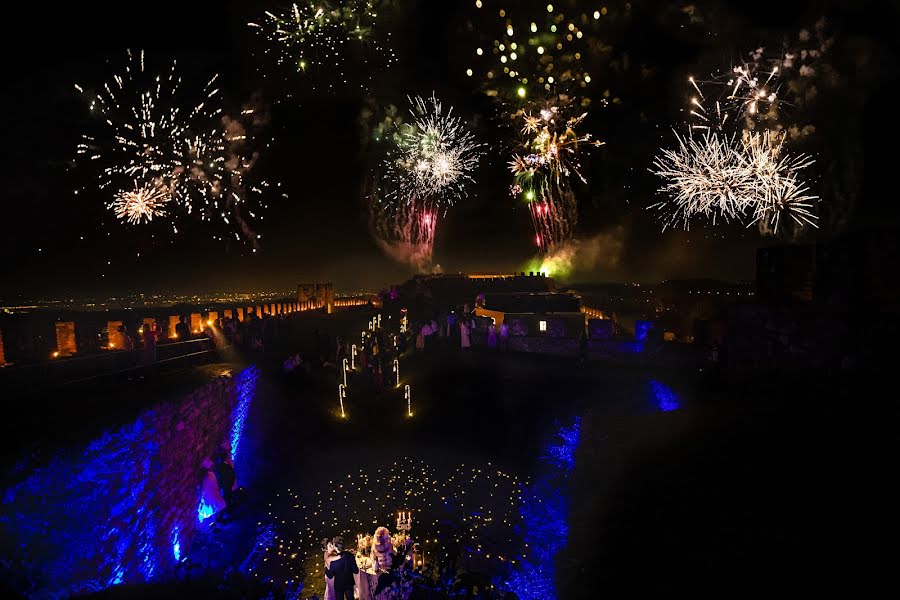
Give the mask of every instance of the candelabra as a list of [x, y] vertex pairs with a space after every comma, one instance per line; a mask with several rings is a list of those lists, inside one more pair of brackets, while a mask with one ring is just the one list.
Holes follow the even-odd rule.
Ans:
[[407, 537], [412, 527], [412, 520], [410, 512], [399, 512], [398, 514], [396, 527], [398, 532], [403, 538]]

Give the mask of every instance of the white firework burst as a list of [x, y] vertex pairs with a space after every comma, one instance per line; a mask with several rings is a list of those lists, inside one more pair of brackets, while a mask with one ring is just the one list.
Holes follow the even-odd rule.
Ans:
[[804, 155], [792, 156], [783, 150], [783, 135], [767, 132], [746, 134], [742, 139], [706, 129], [702, 136], [683, 137], [676, 134], [678, 148], [664, 151], [655, 159], [653, 172], [665, 180], [660, 190], [669, 198], [650, 207], [664, 212], [664, 228], [681, 223], [686, 229], [693, 219], [701, 215], [711, 221], [740, 219], [776, 230], [786, 214], [798, 224], [816, 225], [816, 217], [812, 210], [819, 199], [800, 179], [801, 173], [815, 162], [811, 157]]
[[168, 190], [160, 186], [146, 183], [142, 185], [135, 182], [134, 189], [119, 191], [110, 206], [119, 220], [125, 220], [132, 225], [152, 221], [154, 217], [160, 217], [165, 215], [165, 205], [171, 198]]
[[652, 172], [664, 179], [664, 183], [660, 189], [670, 199], [650, 206], [666, 213], [664, 228], [681, 223], [686, 229], [695, 217], [702, 216], [715, 222], [720, 219], [730, 220], [742, 213], [748, 198], [751, 194], [751, 182], [748, 178], [748, 170], [742, 156], [743, 144], [733, 136], [720, 135], [708, 130], [701, 136], [683, 137], [677, 134], [678, 148], [664, 151], [654, 161]]
[[467, 194], [466, 186], [473, 181], [472, 174], [482, 154], [481, 147], [461, 119], [454, 116], [452, 108], [445, 113], [439, 100], [433, 95], [425, 100], [421, 97], [411, 98], [413, 121], [402, 130], [396, 156], [386, 160], [385, 167], [393, 187], [392, 198], [407, 201], [416, 198], [433, 198], [437, 204], [445, 209]]

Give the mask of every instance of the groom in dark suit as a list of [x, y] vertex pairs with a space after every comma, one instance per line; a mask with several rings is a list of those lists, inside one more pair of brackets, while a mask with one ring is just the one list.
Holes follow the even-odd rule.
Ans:
[[360, 573], [353, 554], [345, 550], [345, 544], [343, 538], [339, 536], [332, 539], [332, 545], [339, 554], [339, 558], [332, 560], [329, 567], [325, 569], [326, 577], [334, 580], [334, 590], [336, 600], [354, 600], [354, 588], [355, 584], [354, 575]]

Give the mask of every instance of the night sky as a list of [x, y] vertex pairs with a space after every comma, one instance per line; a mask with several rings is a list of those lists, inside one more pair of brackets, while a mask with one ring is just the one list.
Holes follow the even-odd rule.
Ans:
[[[3, 261], [0, 299], [181, 291], [290, 289], [299, 281], [333, 280], [340, 291], [375, 287], [407, 278], [412, 269], [386, 259], [370, 236], [362, 186], [375, 152], [359, 119], [364, 95], [344, 90], [332, 94], [310, 90], [301, 79], [279, 76], [261, 52], [262, 41], [245, 25], [278, 3], [165, 2], [72, 4], [20, 3], [4, 12], [9, 34], [2, 37], [4, 69], [0, 93], [0, 128], [4, 186], [0, 190], [0, 255]], [[727, 67], [734, 58], [760, 45], [780, 43], [824, 16], [835, 42], [827, 58], [835, 77], [819, 88], [816, 103], [797, 118], [817, 125], [802, 149], [817, 155], [815, 191], [823, 197], [822, 230], [805, 241], [824, 239], [881, 218], [879, 175], [891, 163], [875, 150], [884, 138], [897, 135], [896, 116], [880, 117], [896, 100], [898, 6], [887, 2], [634, 2], [621, 26], [612, 29], [609, 42], [616, 56], [628, 58], [602, 73], [602, 86], [621, 101], [605, 108], [595, 105], [586, 125], [606, 146], [591, 153], [586, 170], [589, 184], [577, 188], [580, 206], [578, 237], [597, 240], [602, 250], [595, 265], [572, 276], [575, 281], [647, 281], [692, 277], [753, 279], [756, 247], [778, 241], [737, 225], [662, 232], [648, 210], [658, 183], [647, 171], [657, 150], [683, 122], [687, 75]], [[72, 190], [88, 187], [93, 175], [73, 165], [76, 145], [89, 119], [84, 100], [74, 89], [74, 83], [101, 84], [123, 65], [126, 48], [145, 49], [149, 61], [163, 69], [175, 58], [185, 80], [202, 83], [217, 71], [226, 107], [238, 107], [252, 99], [271, 116], [265, 133], [272, 138], [253, 174], [281, 184], [288, 199], [270, 193], [258, 253], [246, 245], [213, 240], [209, 227], [196, 222], [172, 237], [167, 227], [143, 228], [120, 224], [104, 206], [101, 193], [75, 195]], [[534, 253], [529, 215], [508, 194], [507, 156], [490, 103], [465, 71], [476, 43], [465, 22], [479, 16], [469, 1], [397, 0], [386, 13], [384, 26], [391, 30], [398, 63], [375, 77], [374, 101], [405, 106], [406, 94], [436, 95], [473, 125], [476, 136], [491, 145], [468, 196], [446, 215], [437, 234], [435, 260], [445, 272], [522, 270]], [[625, 3], [608, 2], [611, 11], [623, 11]], [[896, 219], [896, 207], [884, 217]]]

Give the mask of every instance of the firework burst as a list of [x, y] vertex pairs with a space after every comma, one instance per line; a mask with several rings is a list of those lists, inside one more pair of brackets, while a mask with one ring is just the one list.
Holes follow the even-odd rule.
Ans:
[[221, 117], [215, 76], [210, 79], [191, 108], [184, 111], [181, 82], [174, 61], [166, 74], [154, 75], [146, 70], [143, 50], [136, 56], [129, 50], [124, 75], [114, 75], [112, 82], [104, 84], [101, 92], [92, 95], [76, 84], [76, 89], [88, 98], [91, 112], [98, 115], [101, 129], [96, 135], [85, 134], [77, 149], [77, 154], [103, 166], [99, 175], [99, 188], [116, 190], [131, 183], [133, 179], [161, 181], [180, 201], [188, 191], [176, 183], [184, 174], [194, 170], [208, 171], [222, 169], [226, 141], [216, 124]]
[[[264, 37], [267, 43], [265, 53], [273, 57], [278, 65], [298, 74], [305, 75], [313, 85], [321, 84], [329, 89], [349, 85], [347, 73], [349, 63], [361, 62], [359, 71], [369, 73], [368, 78], [358, 84], [364, 89], [373, 77], [376, 65], [389, 66], [395, 62], [395, 56], [389, 44], [380, 42], [376, 26], [385, 1], [379, 0], [349, 0], [341, 2], [318, 2], [314, 4], [295, 4], [282, 13], [265, 12], [265, 18], [259, 22], [251, 22], [247, 24]], [[390, 33], [386, 32], [384, 37], [389, 39]]]
[[473, 173], [482, 155], [482, 144], [478, 143], [461, 119], [453, 115], [452, 108], [445, 112], [433, 94], [430, 98], [410, 98], [412, 121], [405, 123], [401, 120], [393, 120], [399, 124], [395, 135], [384, 136], [391, 145], [373, 178], [367, 198], [373, 235], [386, 254], [399, 262], [407, 263], [420, 272], [432, 271], [433, 245], [439, 219], [457, 201], [466, 196], [468, 185], [473, 182]]
[[678, 148], [664, 151], [655, 159], [652, 171], [665, 181], [659, 191], [668, 196], [667, 200], [654, 204], [651, 208], [661, 211], [664, 228], [680, 225], [687, 229], [692, 221], [700, 217], [712, 222], [738, 220], [777, 230], [785, 214], [799, 224], [815, 225], [816, 217], [811, 210], [818, 199], [800, 179], [802, 172], [814, 162], [809, 156], [789, 156], [783, 147], [783, 136], [766, 131], [762, 133], [747, 133], [743, 138], [708, 130], [701, 136], [677, 136]]
[[398, 201], [424, 199], [445, 210], [467, 194], [467, 185], [473, 181], [472, 173], [477, 166], [482, 154], [482, 144], [478, 143], [461, 119], [453, 115], [453, 109], [444, 112], [441, 103], [434, 95], [426, 99], [420, 97], [410, 98], [412, 121], [402, 127], [396, 154], [386, 159], [384, 166], [393, 185], [392, 197]]
[[586, 182], [580, 171], [580, 151], [583, 146], [598, 146], [603, 143], [594, 141], [589, 133], [582, 134], [578, 130], [588, 113], [568, 118], [565, 111], [556, 106], [547, 106], [538, 110], [521, 109], [516, 115], [521, 119], [520, 142], [508, 166], [516, 179], [510, 191], [513, 196], [524, 201], [528, 206], [535, 231], [535, 245], [543, 251], [548, 251], [570, 237], [577, 217], [576, 199], [571, 187], [572, 179]]
[[110, 207], [115, 213], [117, 218], [125, 220], [131, 224], [135, 224], [152, 221], [154, 217], [160, 217], [165, 215], [164, 205], [170, 200], [169, 191], [162, 187], [150, 184], [139, 185], [136, 181], [133, 190], [124, 190], [119, 192]]
[[753, 201], [748, 205], [750, 216], [749, 225], [757, 223], [762, 231], [777, 234], [786, 217], [800, 227], [807, 226], [817, 227], [817, 217], [812, 211], [819, 199], [800, 178], [803, 172], [815, 163], [814, 159], [806, 155], [791, 155], [784, 150], [785, 135], [766, 131], [761, 133], [752, 133], [745, 135], [742, 147], [744, 160], [750, 179], [755, 183]]
[[[117, 74], [95, 94], [75, 86], [88, 99], [91, 112], [100, 117], [92, 123], [98, 130], [85, 135], [77, 148], [78, 157], [98, 171], [98, 188], [116, 198], [107, 205], [120, 217], [131, 223], [146, 223], [154, 216], [175, 217], [175, 210], [154, 210], [166, 202], [180, 214], [226, 225], [238, 241], [251, 241], [255, 246], [257, 237], [243, 214], [254, 217], [263, 205], [251, 201], [268, 183], [245, 186], [245, 179], [257, 157], [255, 152], [248, 157], [248, 124], [256, 119], [253, 108], [245, 107], [240, 116], [232, 118], [223, 113], [215, 75], [194, 96], [195, 102], [187, 103], [175, 62], [164, 74], [154, 74], [145, 68], [145, 55], [128, 51], [128, 61], [122, 74]], [[178, 227], [172, 221], [173, 232]], [[152, 182], [139, 185], [134, 182]]]
[[660, 190], [670, 198], [666, 201], [655, 204], [650, 207], [664, 212], [664, 230], [667, 226], [682, 224], [686, 230], [691, 221], [701, 215], [714, 223], [721, 219], [731, 220], [744, 211], [744, 206], [751, 194], [752, 182], [744, 160], [741, 141], [732, 136], [707, 131], [701, 136], [683, 137], [677, 134], [678, 148], [663, 151], [654, 161], [652, 172], [665, 180]]

